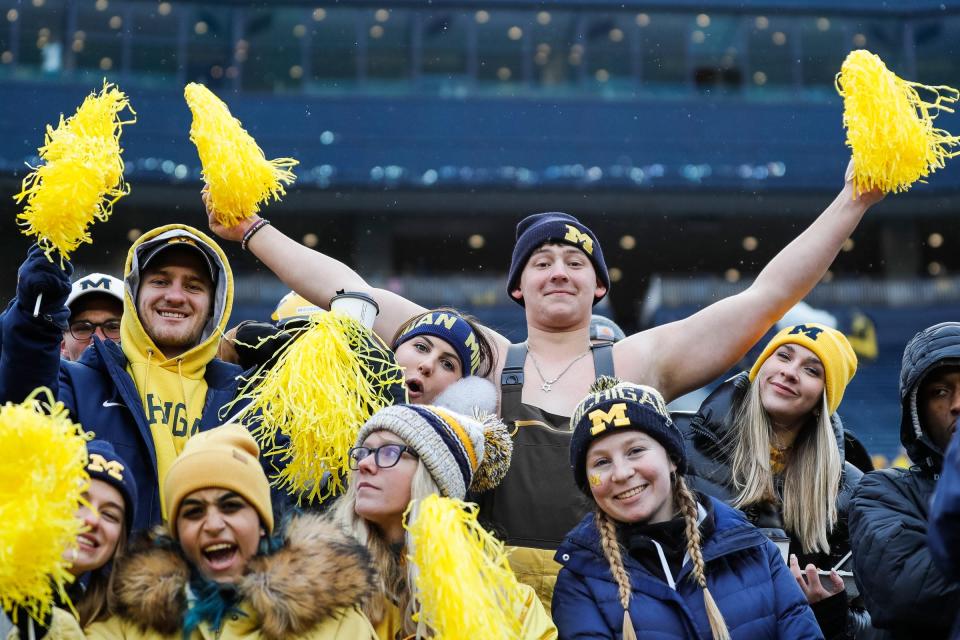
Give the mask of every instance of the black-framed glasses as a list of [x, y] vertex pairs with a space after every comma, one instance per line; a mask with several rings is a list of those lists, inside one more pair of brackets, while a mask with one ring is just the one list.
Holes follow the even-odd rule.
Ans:
[[413, 449], [406, 445], [392, 443], [382, 445], [376, 448], [364, 447], [354, 447], [349, 450], [349, 467], [354, 470], [358, 469], [360, 462], [372, 454], [376, 465], [380, 468], [389, 468], [395, 466], [400, 460], [403, 453], [406, 452], [415, 458], [419, 457]]
[[101, 328], [104, 336], [109, 339], [116, 340], [120, 338], [120, 333], [121, 321], [118, 319], [110, 319], [100, 323], [94, 323], [83, 320], [70, 323], [69, 328], [70, 333], [77, 341], [89, 341], [92, 337], [97, 328]]

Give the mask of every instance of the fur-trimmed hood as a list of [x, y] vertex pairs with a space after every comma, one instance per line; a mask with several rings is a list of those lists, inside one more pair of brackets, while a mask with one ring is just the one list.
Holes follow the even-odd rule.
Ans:
[[[374, 570], [367, 550], [325, 517], [313, 514], [295, 516], [284, 528], [282, 548], [268, 555], [260, 555], [250, 561], [247, 572], [237, 585], [241, 600], [239, 607], [251, 617], [251, 625], [265, 637], [271, 640], [299, 636], [346, 608], [360, 605], [374, 590]], [[190, 565], [166, 529], [158, 528], [146, 541], [126, 554], [116, 570], [114, 589], [117, 615], [137, 624], [142, 628], [166, 635], [180, 634], [187, 607], [187, 587], [190, 577]]]

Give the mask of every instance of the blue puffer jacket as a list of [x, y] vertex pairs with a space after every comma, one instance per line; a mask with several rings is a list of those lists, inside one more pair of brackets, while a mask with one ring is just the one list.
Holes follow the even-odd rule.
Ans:
[[884, 630], [875, 636], [886, 638], [947, 638], [960, 605], [960, 584], [948, 577], [931, 553], [927, 543], [927, 524], [931, 501], [943, 463], [944, 453], [922, 429], [917, 408], [916, 393], [925, 377], [935, 368], [949, 365], [960, 366], [960, 323], [951, 322], [934, 325], [917, 334], [906, 346], [901, 367], [900, 392], [902, 411], [900, 430], [902, 442], [914, 464], [909, 470], [892, 468], [875, 471], [864, 476], [853, 497], [849, 523], [856, 579], [864, 596], [874, 627]]
[[[823, 638], [813, 613], [775, 545], [743, 518], [742, 514], [711, 497], [716, 529], [703, 545], [708, 587], [725, 619], [732, 638], [746, 640]], [[557, 551], [555, 559], [562, 564], [553, 596], [552, 613], [562, 639], [620, 638], [623, 616], [617, 586], [600, 546], [600, 538], [591, 513], [570, 533]], [[686, 562], [678, 575], [676, 591], [670, 588], [664, 576], [653, 574], [625, 552], [623, 560], [631, 582], [630, 615], [640, 638], [659, 640], [696, 638], [708, 640], [712, 637], [704, 606], [703, 593], [690, 574], [691, 564]]]

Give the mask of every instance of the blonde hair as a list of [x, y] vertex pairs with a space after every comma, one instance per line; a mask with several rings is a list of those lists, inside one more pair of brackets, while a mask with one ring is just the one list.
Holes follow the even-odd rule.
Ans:
[[804, 552], [829, 552], [828, 536], [837, 522], [836, 503], [842, 469], [842, 462], [829, 414], [826, 393], [822, 395], [819, 411], [812, 411], [807, 425], [802, 428], [792, 446], [783, 472], [782, 495], [778, 495], [770, 464], [771, 442], [773, 427], [769, 415], [762, 405], [758, 380], [753, 380], [736, 414], [725, 447], [732, 452], [732, 476], [736, 495], [732, 506], [742, 509], [758, 503], [780, 502], [786, 529], [796, 537]]
[[[404, 635], [417, 633], [417, 624], [411, 620], [416, 610], [416, 604], [411, 585], [415, 585], [416, 567], [407, 561], [407, 555], [411, 549], [411, 541], [409, 533], [405, 531], [402, 548], [398, 549], [387, 540], [380, 529], [357, 514], [355, 508], [357, 491], [353, 473], [345, 493], [337, 502], [333, 512], [333, 519], [351, 534], [369, 550], [376, 570], [376, 594], [363, 604], [363, 612], [375, 627], [387, 616], [389, 603], [395, 604], [402, 613], [402, 626]], [[422, 461], [418, 458], [417, 467], [411, 480], [409, 522], [417, 518], [419, 501], [432, 494], [441, 494], [439, 487]]]
[[82, 630], [95, 622], [104, 620], [113, 615], [115, 607], [114, 580], [116, 566], [125, 553], [127, 534], [126, 516], [121, 521], [120, 532], [116, 547], [112, 556], [105, 565], [92, 571], [87, 587], [78, 599], [75, 604], [79, 624]]
[[[679, 511], [684, 519], [687, 548], [692, 564], [691, 574], [702, 590], [706, 613], [714, 640], [730, 640], [730, 635], [724, 619], [707, 586], [705, 567], [702, 553], [700, 532], [698, 525], [698, 509], [696, 500], [681, 475], [672, 474], [674, 479], [673, 486], [673, 495], [674, 505]], [[629, 575], [624, 567], [621, 547], [616, 536], [616, 522], [598, 507], [595, 513], [596, 525], [600, 535], [601, 547], [617, 586], [620, 603], [624, 610], [624, 616], [622, 636], [624, 640], [636, 640], [637, 636], [629, 615], [629, 602], [631, 594]]]

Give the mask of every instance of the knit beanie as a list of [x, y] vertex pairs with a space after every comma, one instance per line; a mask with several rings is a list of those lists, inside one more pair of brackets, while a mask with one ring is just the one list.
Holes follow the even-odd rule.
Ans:
[[179, 509], [184, 499], [194, 491], [211, 488], [218, 488], [234, 491], [242, 497], [258, 512], [261, 522], [268, 534], [272, 533], [274, 522], [269, 483], [259, 461], [259, 447], [246, 428], [239, 424], [231, 423], [198, 434], [190, 438], [168, 471], [164, 485], [165, 502], [168, 512], [168, 521], [173, 538], [177, 538], [176, 523]]
[[[510, 294], [519, 287], [521, 274], [529, 258], [535, 250], [547, 243], [562, 243], [574, 246], [582, 250], [593, 264], [598, 279], [608, 290], [610, 286], [609, 276], [600, 245], [592, 231], [569, 214], [558, 212], [533, 214], [521, 220], [516, 229], [516, 240], [512, 255], [507, 284], [507, 292], [511, 299], [524, 306], [523, 298], [518, 300]], [[594, 299], [594, 304], [600, 301], [604, 296], [602, 295]]]
[[414, 449], [438, 486], [443, 496], [464, 499], [468, 490], [478, 492], [489, 490], [498, 485], [508, 470], [512, 453], [512, 442], [505, 424], [494, 415], [471, 417], [438, 406], [401, 404], [387, 407], [374, 414], [360, 429], [356, 442], [359, 447], [369, 435], [377, 431], [387, 431], [397, 436]]
[[125, 502], [125, 519], [128, 532], [132, 531], [135, 516], [137, 500], [137, 487], [133, 472], [122, 457], [118, 455], [110, 442], [103, 440], [94, 440], [87, 443], [88, 461], [86, 470], [90, 478], [103, 481], [112, 486], [120, 493]]
[[797, 344], [810, 350], [821, 360], [825, 374], [824, 386], [830, 416], [836, 411], [840, 404], [846, 387], [855, 374], [857, 367], [857, 357], [852, 347], [844, 334], [828, 326], [815, 323], [804, 323], [785, 328], [775, 335], [767, 345], [749, 372], [749, 380], [753, 382], [764, 362], [781, 346], [787, 344]]
[[398, 337], [394, 345], [394, 350], [400, 345], [419, 335], [427, 335], [439, 338], [450, 344], [458, 355], [464, 376], [475, 374], [480, 364], [480, 348], [475, 334], [469, 323], [453, 311], [437, 310], [422, 315], [410, 323]]
[[626, 430], [634, 430], [644, 432], [661, 444], [677, 467], [677, 473], [684, 474], [686, 470], [686, 455], [682, 435], [679, 429], [673, 422], [660, 393], [652, 387], [624, 382], [616, 378], [601, 376], [591, 388], [591, 393], [583, 399], [575, 409], [570, 422], [573, 433], [570, 446], [570, 461], [576, 484], [587, 496], [591, 496], [586, 476], [586, 457], [590, 444], [595, 440], [604, 436]]

